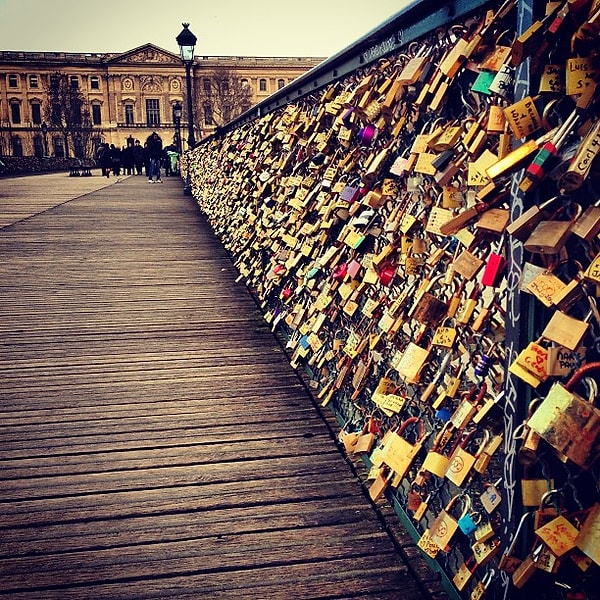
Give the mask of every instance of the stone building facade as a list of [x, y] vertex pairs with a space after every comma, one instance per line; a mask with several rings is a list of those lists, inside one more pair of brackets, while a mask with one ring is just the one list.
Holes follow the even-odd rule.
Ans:
[[[46, 120], [47, 89], [52, 75], [58, 73], [67, 75], [71, 84], [80, 89], [89, 106], [94, 143], [106, 142], [121, 147], [133, 138], [143, 142], [149, 134], [156, 130], [167, 144], [175, 138], [179, 120], [183, 150], [186, 149], [188, 124], [185, 69], [179, 56], [149, 43], [126, 52], [109, 54], [83, 53], [0, 51], [0, 156], [63, 156], [65, 152], [65, 137]], [[225, 70], [240, 78], [251, 91], [251, 104], [258, 102], [321, 62], [323, 58], [212, 57], [196, 56], [191, 70], [195, 137], [197, 141], [214, 132], [215, 124], [201, 103], [203, 82], [213, 73]], [[178, 104], [184, 108], [180, 120], [173, 115], [173, 107]]]

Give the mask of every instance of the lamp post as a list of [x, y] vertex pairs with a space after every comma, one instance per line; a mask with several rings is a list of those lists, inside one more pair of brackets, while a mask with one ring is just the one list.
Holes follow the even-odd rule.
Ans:
[[186, 74], [188, 133], [188, 144], [187, 159], [186, 180], [184, 188], [184, 193], [191, 196], [190, 157], [189, 153], [195, 144], [192, 93], [191, 68], [194, 58], [194, 51], [197, 38], [189, 29], [189, 23], [182, 23], [183, 29], [175, 39], [180, 48], [180, 55], [185, 67]]
[[186, 73], [187, 102], [188, 122], [188, 145], [190, 149], [195, 145], [194, 126], [192, 95], [191, 68], [194, 58], [194, 51], [197, 38], [189, 29], [189, 23], [182, 23], [183, 29], [176, 38], [176, 40], [180, 48], [180, 55], [185, 67]]
[[41, 130], [43, 135], [44, 147], [44, 156], [48, 156], [48, 150], [47, 139], [48, 127], [46, 123], [47, 122], [42, 122], [41, 126]]
[[176, 102], [173, 107], [173, 115], [175, 126], [175, 139], [177, 151], [181, 155], [182, 151], [181, 130], [182, 105], [178, 102]]

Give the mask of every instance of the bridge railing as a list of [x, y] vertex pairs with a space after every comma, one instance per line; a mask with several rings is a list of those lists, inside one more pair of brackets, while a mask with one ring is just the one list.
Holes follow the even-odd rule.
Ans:
[[[583, 448], [579, 455], [555, 435], [556, 394], [578, 405], [577, 395], [594, 394], [593, 387], [565, 390], [565, 384], [581, 365], [595, 366], [600, 356], [594, 332], [597, 240], [577, 224], [579, 215], [590, 215], [600, 198], [598, 176], [590, 165], [600, 144], [594, 24], [598, 11], [590, 1], [549, 4], [548, 13], [521, 0], [498, 2], [416, 2], [221, 129], [185, 157], [194, 196], [275, 331], [283, 337], [293, 366], [307, 374], [316, 402], [339, 418], [339, 440], [350, 457], [369, 467], [365, 485], [374, 502], [390, 502], [452, 598], [478, 597], [486, 586], [495, 597], [515, 598], [532, 590], [541, 598], [552, 598], [559, 582], [591, 595], [592, 577], [584, 574], [595, 554], [586, 540], [598, 507], [596, 466], [600, 412], [591, 410], [594, 432], [559, 413]], [[555, 510], [546, 530], [518, 526], [523, 514], [547, 502], [550, 489]], [[518, 219], [527, 208], [533, 215], [524, 227]], [[550, 240], [549, 230], [564, 233]], [[502, 555], [519, 554], [513, 562]]]

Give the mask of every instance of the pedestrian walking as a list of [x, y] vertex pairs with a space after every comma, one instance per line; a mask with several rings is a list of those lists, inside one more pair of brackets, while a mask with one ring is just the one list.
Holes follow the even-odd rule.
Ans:
[[134, 171], [133, 148], [133, 144], [128, 142], [126, 146], [122, 149], [121, 154], [121, 164], [124, 174], [128, 175], [132, 175]]
[[110, 155], [111, 159], [112, 171], [115, 176], [119, 176], [121, 168], [121, 150], [114, 145], [115, 144], [110, 144]]
[[98, 150], [98, 159], [102, 172], [102, 176], [109, 178], [112, 167], [112, 161], [110, 149], [108, 143], [102, 143]]
[[161, 163], [163, 155], [163, 151], [162, 140], [156, 132], [154, 132], [146, 139], [146, 145], [149, 161], [149, 166], [148, 181], [152, 183], [162, 183], [161, 174]]
[[134, 166], [135, 166], [136, 175], [142, 175], [145, 163], [145, 149], [141, 145], [140, 140], [136, 139], [132, 150]]

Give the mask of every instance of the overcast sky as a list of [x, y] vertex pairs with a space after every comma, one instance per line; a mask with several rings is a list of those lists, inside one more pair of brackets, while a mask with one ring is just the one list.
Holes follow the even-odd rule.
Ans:
[[417, 0], [135, 0], [0, 0], [0, 50], [88, 52], [121, 52], [149, 43], [179, 53], [175, 38], [182, 29], [182, 22], [189, 22], [191, 30], [198, 38], [195, 54], [214, 56], [232, 55], [261, 56], [309, 56], [330, 57]]

